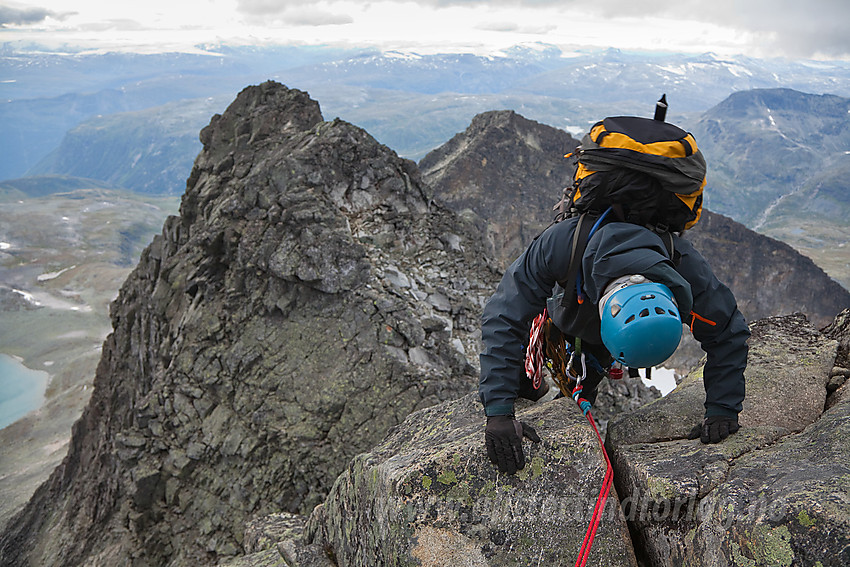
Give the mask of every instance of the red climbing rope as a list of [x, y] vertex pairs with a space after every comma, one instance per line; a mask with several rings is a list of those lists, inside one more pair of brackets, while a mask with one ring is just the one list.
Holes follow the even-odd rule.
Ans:
[[[590, 522], [576, 562], [576, 567], [585, 567], [591, 547], [601, 520], [613, 480], [613, 469], [600, 433], [590, 411], [592, 406], [589, 401], [581, 397], [582, 388], [581, 381], [586, 375], [584, 355], [580, 355], [582, 363], [582, 375], [578, 377], [577, 383], [572, 391], [572, 396], [590, 423], [597, 436], [606, 464], [606, 471]], [[532, 380], [535, 389], [540, 387], [544, 362], [544, 327], [549, 313], [545, 310], [534, 319], [530, 331], [525, 363], [525, 370], [528, 378]], [[563, 379], [556, 374], [562, 393], [569, 394], [567, 383], [567, 367], [572, 367], [572, 357], [569, 363], [561, 362]], [[565, 358], [566, 352], [550, 354], [554, 358], [559, 353], [561, 358]], [[563, 352], [563, 340], [561, 344]]]
[[[613, 480], [613, 469], [611, 463], [604, 446], [604, 443], [593, 418], [589, 410], [589, 403], [578, 397], [582, 387], [578, 386], [575, 393], [578, 403], [594, 430], [596, 434], [600, 444], [606, 464], [606, 471], [600, 491], [596, 502], [590, 524], [587, 531], [576, 563], [576, 567], [585, 567], [591, 547], [601, 520]], [[581, 401], [586, 402], [587, 406], [582, 406]]]

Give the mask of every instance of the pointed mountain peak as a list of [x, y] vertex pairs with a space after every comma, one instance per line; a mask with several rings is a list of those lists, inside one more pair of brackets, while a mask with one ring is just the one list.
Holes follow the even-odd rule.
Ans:
[[200, 138], [205, 151], [241, 148], [251, 144], [258, 144], [271, 138], [278, 138], [282, 135], [310, 130], [323, 121], [318, 102], [312, 100], [306, 92], [289, 88], [279, 83], [268, 81], [261, 84], [243, 89], [223, 114], [214, 116], [210, 124], [201, 131]]

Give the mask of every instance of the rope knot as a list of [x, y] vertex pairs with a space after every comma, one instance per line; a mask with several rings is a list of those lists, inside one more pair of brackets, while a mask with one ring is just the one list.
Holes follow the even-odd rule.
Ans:
[[581, 393], [583, 389], [583, 386], [579, 385], [577, 385], [574, 389], [571, 397], [578, 403], [579, 399]]

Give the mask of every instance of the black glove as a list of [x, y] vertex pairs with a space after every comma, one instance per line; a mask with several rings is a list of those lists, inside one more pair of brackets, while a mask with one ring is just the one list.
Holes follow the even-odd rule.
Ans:
[[705, 418], [702, 423], [695, 426], [688, 435], [688, 439], [695, 439], [699, 437], [702, 443], [706, 444], [710, 443], [714, 444], [719, 442], [727, 437], [731, 434], [737, 432], [740, 428], [737, 417], [721, 416], [711, 416]]
[[499, 470], [508, 474], [512, 474], [525, 467], [525, 459], [522, 447], [522, 437], [526, 437], [536, 443], [542, 441], [531, 426], [518, 421], [512, 416], [489, 416], [485, 431], [485, 441], [488, 457], [493, 464], [497, 465]]

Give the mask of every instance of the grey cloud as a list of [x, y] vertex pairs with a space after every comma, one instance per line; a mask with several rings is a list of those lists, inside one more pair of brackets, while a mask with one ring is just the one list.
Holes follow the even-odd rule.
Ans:
[[637, 3], [632, 0], [597, 0], [582, 5], [588, 12], [605, 17], [664, 17], [672, 19], [685, 19], [734, 29], [741, 32], [757, 34], [766, 56], [770, 54], [804, 57], [820, 54], [832, 56], [850, 55], [850, 36], [847, 32], [847, 27], [850, 22], [850, 2], [842, 0], [679, 0], [672, 2]]
[[40, 8], [34, 8], [20, 9], [4, 6], [0, 6], [0, 26], [10, 25], [22, 25], [36, 23], [44, 20], [49, 16], [54, 16], [55, 14], [48, 10]]
[[[441, 7], [482, 5], [494, 6], [492, 5], [509, 6], [514, 5], [531, 7], [536, 6], [561, 6], [575, 4], [569, 0], [417, 0], [418, 4], [426, 6]], [[241, 13], [248, 15], [268, 15], [279, 14], [293, 8], [303, 8], [307, 3], [303, 0], [237, 0], [237, 10]], [[376, 0], [354, 0], [364, 5], [375, 4]], [[378, 2], [384, 1], [400, 3], [410, 0], [378, 0]]]
[[515, 23], [511, 22], [488, 22], [490, 23], [480, 24], [475, 28], [487, 31], [506, 32], [515, 32], [519, 30], [519, 26]]
[[237, 11], [248, 16], [266, 16], [279, 14], [285, 11], [288, 7], [293, 6], [297, 7], [304, 4], [296, 0], [238, 0], [237, 5]]
[[334, 25], [339, 25], [351, 23], [354, 21], [352, 17], [346, 14], [338, 14], [315, 9], [306, 8], [304, 9], [288, 10], [282, 14], [282, 19], [287, 23], [294, 25], [311, 26]]
[[[632, 0], [594, 0], [590, 2], [574, 0], [417, 0], [422, 5], [442, 8], [454, 6], [517, 6], [529, 9], [546, 6], [563, 8], [574, 18], [579, 14], [613, 19], [617, 17], [682, 19], [716, 25], [756, 35], [765, 55], [771, 54], [804, 57], [820, 54], [830, 56], [850, 56], [850, 34], [847, 30], [850, 23], [850, 0], [687, 0], [644, 2]], [[238, 11], [249, 17], [284, 16], [288, 13], [292, 14], [308, 5], [304, 0], [238, 0]], [[491, 23], [491, 29], [509, 31], [507, 27]], [[367, 4], [374, 4], [375, 0], [355, 0]], [[376, 0], [383, 1], [400, 2], [409, 0]], [[546, 26], [552, 22], [540, 22]]]
[[100, 32], [115, 30], [126, 31], [135, 31], [147, 29], [137, 21], [126, 19], [114, 19], [98, 22], [93, 22], [81, 24], [78, 29], [85, 31]]
[[[611, 19], [620, 17], [643, 18], [655, 17], [696, 21], [756, 34], [765, 55], [775, 54], [796, 57], [823, 55], [834, 57], [850, 56], [850, 0], [677, 0], [673, 2], [636, 2], [632, 0], [595, 0], [591, 2], [536, 0], [494, 0], [498, 4], [511, 4], [528, 7], [548, 5], [563, 7], [572, 11]], [[463, 5], [473, 3], [477, 0], [425, 0], [429, 3], [443, 5]]]
[[556, 25], [542, 23], [536, 26], [521, 26], [512, 22], [490, 22], [480, 24], [474, 27], [481, 30], [488, 31], [512, 33], [535, 34], [545, 34], [555, 29]]
[[314, 26], [347, 24], [353, 22], [353, 18], [349, 14], [331, 12], [307, 5], [301, 0], [238, 0], [237, 10], [245, 16], [250, 21], [258, 23], [266, 23], [269, 17], [293, 25]]

